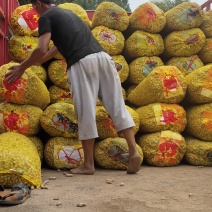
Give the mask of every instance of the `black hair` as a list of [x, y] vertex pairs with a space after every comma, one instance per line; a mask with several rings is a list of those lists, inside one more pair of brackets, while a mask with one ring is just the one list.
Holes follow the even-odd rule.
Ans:
[[[55, 0], [39, 0], [39, 1], [44, 3], [47, 4], [55, 4]], [[36, 4], [36, 1], [38, 0], [30, 0], [31, 2], [31, 4]]]

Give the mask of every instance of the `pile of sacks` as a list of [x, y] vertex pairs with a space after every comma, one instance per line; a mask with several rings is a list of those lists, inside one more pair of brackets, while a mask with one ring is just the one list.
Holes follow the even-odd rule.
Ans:
[[[92, 21], [90, 21], [85, 10], [77, 4], [67, 3], [58, 5], [58, 7], [72, 10], [85, 22], [101, 45], [114, 59], [123, 89], [123, 96], [125, 100], [127, 109], [131, 114], [136, 125], [134, 129], [138, 149], [141, 156], [141, 161], [154, 166], [175, 166], [180, 164], [183, 160], [192, 165], [200, 165], [211, 166], [212, 142], [212, 42], [211, 26], [212, 12], [203, 12], [198, 4], [190, 2], [182, 3], [165, 13], [153, 3], [149, 2], [141, 5], [129, 15], [124, 9], [112, 2], [103, 2], [96, 9]], [[11, 86], [7, 84], [4, 76], [10, 65], [18, 64], [29, 56], [38, 43], [37, 22], [39, 17], [30, 5], [24, 5], [19, 7], [13, 12], [10, 21], [14, 34], [9, 41], [9, 51], [13, 61], [0, 67], [1, 72], [0, 97], [2, 103], [0, 108], [2, 119], [0, 139], [4, 133], [13, 132], [17, 137], [21, 134], [28, 139], [30, 145], [36, 146], [37, 152], [41, 165], [43, 160], [51, 167], [56, 169], [63, 168], [74, 168], [83, 163], [84, 159], [82, 145], [78, 138], [78, 128], [72, 99], [67, 82], [66, 70], [67, 65], [63, 57], [59, 54], [49, 64], [47, 68], [40, 66], [33, 66], [26, 70], [25, 74]], [[94, 154], [96, 163], [103, 168], [118, 169], [126, 169], [128, 162], [128, 149], [126, 141], [122, 134], [118, 134], [108, 113], [98, 99], [96, 111], [99, 138], [95, 145]], [[9, 165], [0, 168], [0, 176], [4, 176], [7, 172], [6, 178], [0, 177], [0, 184], [8, 183], [8, 178], [19, 176], [26, 180], [26, 176], [9, 171]], [[11, 164], [10, 157], [0, 158], [5, 163]], [[13, 146], [7, 146], [9, 152], [14, 150]], [[39, 187], [39, 183], [27, 182]], [[24, 167], [25, 163], [13, 168]], [[23, 154], [28, 158], [28, 151]], [[50, 43], [50, 47], [54, 44]]]

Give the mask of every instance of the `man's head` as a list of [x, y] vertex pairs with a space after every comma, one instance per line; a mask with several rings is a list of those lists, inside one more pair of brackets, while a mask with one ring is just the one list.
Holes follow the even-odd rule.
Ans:
[[55, 0], [31, 0], [32, 7], [35, 9], [38, 14], [42, 15], [46, 10], [55, 5]]

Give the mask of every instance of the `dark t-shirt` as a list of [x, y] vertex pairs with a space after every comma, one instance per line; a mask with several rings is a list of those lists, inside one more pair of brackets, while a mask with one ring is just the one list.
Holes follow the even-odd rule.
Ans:
[[43, 13], [39, 19], [39, 36], [47, 32], [51, 32], [51, 39], [54, 43], [61, 55], [66, 59], [67, 65], [69, 67], [84, 57], [90, 54], [99, 52], [104, 50], [95, 38], [92, 33], [88, 26], [76, 15], [72, 11], [63, 9], [57, 7], [53, 7], [49, 9], [44, 13]]

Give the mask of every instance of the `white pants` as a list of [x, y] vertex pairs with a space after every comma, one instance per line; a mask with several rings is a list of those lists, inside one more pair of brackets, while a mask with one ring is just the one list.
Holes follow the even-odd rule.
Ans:
[[98, 98], [100, 99], [103, 105], [110, 115], [116, 128], [117, 132], [127, 128], [135, 126], [135, 124], [130, 114], [126, 108], [124, 100], [123, 100], [121, 83], [113, 59], [107, 53], [103, 52], [99, 52], [87, 56], [80, 60], [69, 68], [67, 72], [68, 81], [70, 84], [73, 100], [78, 121], [78, 126], [79, 140], [85, 140], [98, 137], [98, 134], [96, 124], [96, 103]]

